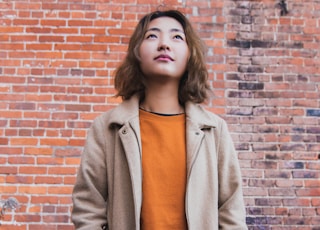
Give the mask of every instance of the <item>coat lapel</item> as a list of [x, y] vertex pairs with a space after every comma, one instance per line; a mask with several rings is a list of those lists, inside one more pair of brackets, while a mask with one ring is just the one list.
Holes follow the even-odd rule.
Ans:
[[190, 175], [193, 165], [198, 155], [200, 147], [204, 137], [204, 129], [211, 128], [216, 126], [216, 121], [209, 116], [207, 111], [205, 111], [203, 107], [198, 104], [188, 102], [185, 106], [186, 114], [186, 132], [187, 154], [187, 164], [188, 176]]
[[[140, 142], [140, 135], [137, 135], [137, 131], [131, 128], [130, 124], [126, 124], [119, 129], [119, 134], [126, 156], [130, 172], [132, 185], [133, 196], [135, 211], [135, 217], [136, 229], [140, 229], [140, 220], [139, 222], [142, 200], [142, 176], [141, 153], [141, 149], [139, 144]], [[139, 124], [139, 119], [137, 118], [134, 124]]]
[[187, 120], [186, 123], [186, 129], [187, 157], [187, 167], [188, 177], [191, 171], [192, 167], [192, 166], [198, 154], [200, 145], [202, 140], [203, 140], [204, 134], [202, 130], [193, 123], [192, 122], [191, 120]]
[[131, 99], [123, 102], [117, 107], [115, 108], [113, 112], [111, 124], [115, 124], [120, 127], [118, 134], [122, 143], [126, 157], [130, 172], [130, 176], [132, 184], [133, 197], [135, 210], [135, 219], [136, 229], [140, 229], [140, 213], [142, 201], [142, 175], [141, 152], [141, 140], [140, 136], [139, 113], [139, 102], [138, 97], [132, 97]]

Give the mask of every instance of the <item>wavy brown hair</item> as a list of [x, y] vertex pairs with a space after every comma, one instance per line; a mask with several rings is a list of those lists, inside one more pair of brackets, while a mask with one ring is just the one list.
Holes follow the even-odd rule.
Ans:
[[139, 94], [141, 100], [143, 100], [145, 93], [145, 79], [140, 67], [139, 49], [150, 22], [155, 19], [161, 17], [170, 17], [175, 19], [182, 25], [186, 37], [186, 41], [189, 49], [190, 55], [187, 65], [187, 69], [180, 81], [179, 90], [179, 102], [183, 104], [188, 101], [191, 101], [197, 103], [202, 103], [207, 99], [210, 88], [207, 81], [208, 77], [208, 73], [205, 61], [205, 48], [204, 44], [192, 27], [192, 26], [188, 19], [180, 12], [176, 10], [168, 10], [164, 11], [156, 11], [146, 15], [141, 19], [136, 27], [134, 32], [131, 37], [129, 43], [127, 55], [121, 65], [116, 69], [115, 76], [115, 88], [117, 92], [116, 96], [120, 96], [125, 101], [135, 94]]

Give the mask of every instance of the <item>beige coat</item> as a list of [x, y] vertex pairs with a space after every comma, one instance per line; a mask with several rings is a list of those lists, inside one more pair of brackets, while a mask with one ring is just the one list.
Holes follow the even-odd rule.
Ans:
[[[142, 197], [141, 139], [140, 141], [138, 99], [134, 96], [132, 99], [125, 101], [117, 107], [105, 113], [97, 118], [89, 131], [85, 148], [82, 157], [81, 163], [73, 193], [73, 203], [72, 220], [78, 230], [99, 230], [103, 224], [109, 227], [104, 229], [119, 230], [140, 230], [140, 216]], [[242, 193], [240, 170], [236, 153], [225, 122], [217, 116], [207, 111], [197, 104], [186, 103], [187, 166], [187, 179], [185, 203], [186, 216], [190, 230], [241, 229], [247, 229], [245, 222], [245, 210]]]

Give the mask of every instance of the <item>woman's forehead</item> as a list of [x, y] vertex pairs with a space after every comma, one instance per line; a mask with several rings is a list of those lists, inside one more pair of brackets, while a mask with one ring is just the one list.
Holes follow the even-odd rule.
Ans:
[[150, 30], [165, 30], [163, 29], [169, 30], [175, 32], [180, 32], [184, 33], [184, 31], [183, 27], [179, 21], [174, 18], [166, 16], [162, 16], [154, 19], [150, 21], [147, 27], [147, 31]]

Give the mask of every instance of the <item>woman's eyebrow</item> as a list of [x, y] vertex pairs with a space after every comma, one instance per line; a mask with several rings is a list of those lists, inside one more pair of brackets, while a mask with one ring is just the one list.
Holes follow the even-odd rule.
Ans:
[[[147, 31], [145, 32], [154, 31], [161, 32], [161, 29], [156, 27], [154, 27], [147, 29]], [[168, 31], [173, 32], [177, 32], [184, 33], [184, 31], [180, 29], [176, 28], [173, 28]]]
[[174, 28], [169, 31], [171, 32], [177, 32], [184, 33], [184, 31], [180, 29], [176, 28]]

